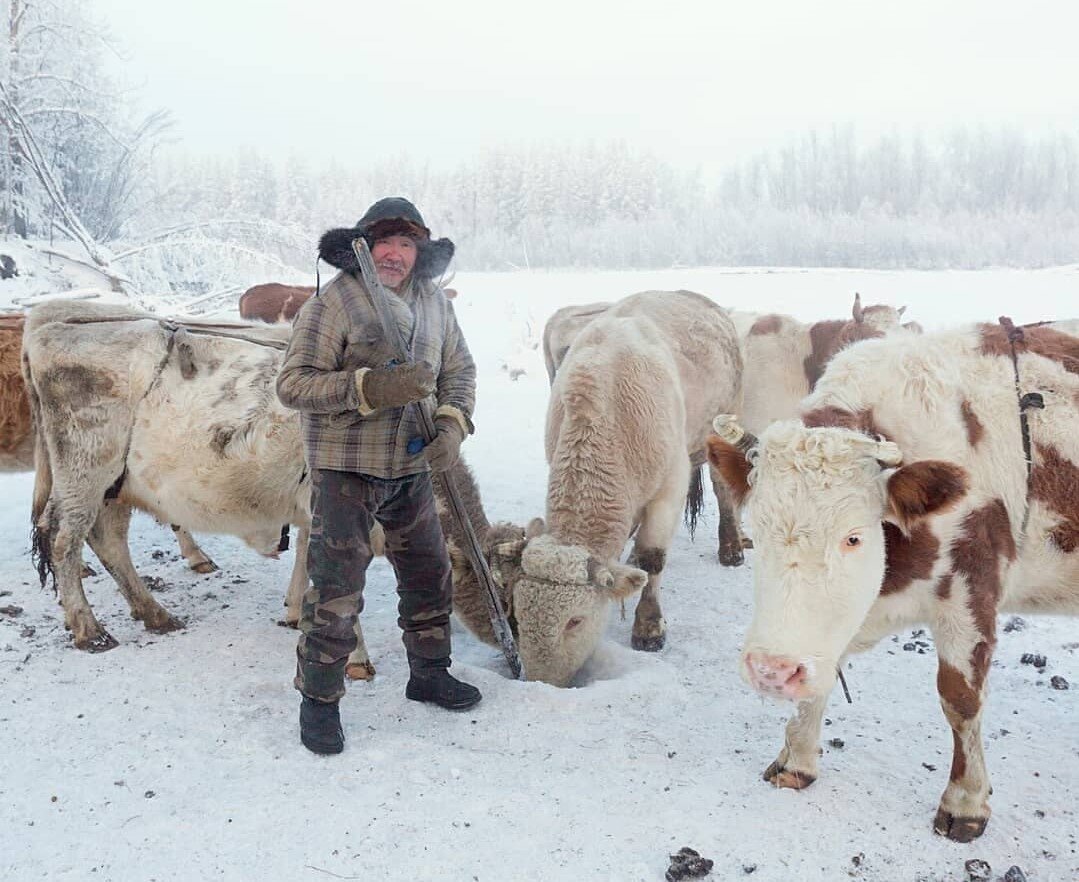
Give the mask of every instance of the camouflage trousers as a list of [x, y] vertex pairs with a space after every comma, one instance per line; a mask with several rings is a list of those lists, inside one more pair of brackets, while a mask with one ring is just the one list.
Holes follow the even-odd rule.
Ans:
[[451, 568], [436, 508], [430, 475], [424, 472], [398, 479], [383, 479], [356, 473], [317, 469], [312, 472], [312, 525], [307, 562], [312, 584], [305, 593], [302, 606], [295, 687], [305, 695], [321, 701], [335, 701], [344, 694], [344, 670], [348, 656], [357, 645], [353, 627], [362, 608], [366, 571], [373, 557], [369, 534], [375, 520], [383, 526], [386, 539], [386, 555], [397, 577], [399, 623], [411, 668], [448, 667], [451, 645], [449, 618], [452, 610]]

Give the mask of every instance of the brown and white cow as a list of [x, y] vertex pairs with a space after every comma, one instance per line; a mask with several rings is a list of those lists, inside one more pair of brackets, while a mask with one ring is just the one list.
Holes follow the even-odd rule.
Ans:
[[[709, 455], [740, 498], [746, 498], [756, 543], [754, 616], [742, 654], [742, 673], [759, 692], [799, 703], [778, 757], [764, 775], [779, 787], [802, 788], [815, 781], [821, 719], [838, 667], [849, 653], [867, 650], [884, 636], [919, 622], [933, 630], [939, 659], [937, 688], [955, 740], [951, 773], [933, 826], [937, 832], [963, 842], [979, 836], [988, 822], [990, 789], [979, 728], [1000, 611], [1079, 613], [1079, 338], [1045, 327], [1029, 327], [1015, 346], [1020, 380], [1016, 389], [1011, 343], [1001, 326], [984, 326], [923, 336], [899, 335], [866, 342], [837, 354], [803, 406], [802, 420], [776, 423], [764, 431], [748, 459], [718, 436], [709, 440]], [[1019, 394], [1039, 393], [1044, 407], [1027, 409], [1033, 466], [1028, 474], [1020, 425]]]
[[856, 294], [850, 318], [803, 323], [788, 315], [770, 314], [757, 316], [741, 336], [745, 368], [743, 407], [739, 415], [741, 426], [757, 435], [771, 422], [792, 418], [797, 415], [800, 401], [812, 391], [830, 359], [847, 346], [860, 340], [877, 338], [901, 328], [921, 332], [915, 323], [902, 324], [904, 309], [878, 303], [862, 308], [860, 295]]
[[313, 286], [296, 286], [277, 283], [266, 283], [251, 287], [242, 294], [239, 300], [239, 314], [245, 320], [271, 323], [291, 323], [302, 305], [314, 295], [317, 289]]
[[[577, 337], [553, 384], [547, 418], [546, 450], [549, 467], [546, 534], [521, 543], [499, 561], [499, 569], [513, 568], [512, 608], [518, 626], [521, 656], [527, 678], [566, 686], [593, 653], [601, 638], [610, 602], [644, 589], [636, 610], [632, 638], [633, 648], [654, 651], [663, 647], [667, 633], [658, 595], [667, 549], [684, 509], [692, 454], [703, 449], [713, 416], [739, 399], [741, 360], [734, 328], [725, 311], [700, 294], [681, 292], [645, 292], [625, 298], [588, 324]], [[630, 567], [617, 561], [631, 534], [635, 541]]]

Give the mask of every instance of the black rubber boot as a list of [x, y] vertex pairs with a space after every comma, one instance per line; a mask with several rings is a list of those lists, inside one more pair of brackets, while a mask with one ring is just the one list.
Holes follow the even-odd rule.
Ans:
[[482, 695], [476, 687], [455, 679], [444, 667], [437, 667], [428, 670], [412, 672], [405, 691], [406, 698], [416, 701], [432, 703], [449, 710], [464, 710], [472, 707], [480, 702]]
[[327, 703], [314, 700], [304, 695], [301, 702], [300, 715], [300, 725], [301, 741], [305, 747], [317, 754], [328, 755], [341, 753], [344, 747], [344, 737], [340, 719], [338, 702]]

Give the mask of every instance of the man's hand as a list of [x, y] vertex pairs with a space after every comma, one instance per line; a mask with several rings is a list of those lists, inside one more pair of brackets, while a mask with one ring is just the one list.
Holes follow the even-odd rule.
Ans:
[[357, 372], [357, 381], [362, 399], [370, 410], [378, 410], [384, 408], [401, 407], [424, 398], [435, 391], [437, 378], [431, 365], [424, 361], [415, 363], [368, 369], [362, 369]]
[[435, 419], [436, 436], [424, 449], [424, 453], [433, 472], [438, 473], [448, 470], [457, 462], [465, 433], [457, 419], [446, 416]]

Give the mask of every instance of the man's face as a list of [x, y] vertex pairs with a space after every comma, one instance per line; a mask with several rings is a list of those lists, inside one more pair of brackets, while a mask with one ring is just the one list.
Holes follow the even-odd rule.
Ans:
[[396, 291], [406, 280], [414, 267], [417, 256], [417, 243], [411, 236], [397, 234], [375, 240], [371, 252], [380, 280], [386, 287]]

